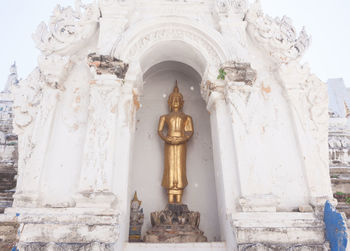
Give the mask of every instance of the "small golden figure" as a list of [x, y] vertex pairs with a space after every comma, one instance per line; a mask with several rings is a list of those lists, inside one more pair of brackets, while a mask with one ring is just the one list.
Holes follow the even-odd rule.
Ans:
[[[161, 116], [159, 121], [158, 132], [159, 136], [165, 141], [164, 152], [164, 170], [162, 182], [162, 186], [167, 189], [168, 197], [168, 203], [181, 203], [183, 191], [187, 184], [188, 184], [186, 176], [186, 142], [192, 137], [194, 130], [191, 116], [184, 114], [182, 110], [184, 102], [182, 94], [180, 93], [176, 81], [176, 85], [173, 92], [169, 97], [168, 102], [170, 113], [166, 115]], [[165, 125], [167, 128], [167, 134], [166, 136], [162, 133]]]
[[129, 234], [129, 242], [138, 242], [142, 241], [141, 236], [141, 232], [142, 226], [144, 222], [144, 217], [143, 208], [141, 208], [141, 204], [142, 202], [138, 199], [136, 191], [135, 190], [134, 196], [131, 202], [130, 209], [130, 213]]

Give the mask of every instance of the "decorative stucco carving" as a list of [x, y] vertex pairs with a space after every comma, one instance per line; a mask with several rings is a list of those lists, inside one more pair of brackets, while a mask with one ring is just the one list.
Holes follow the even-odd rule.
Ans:
[[26, 79], [21, 81], [19, 85], [13, 85], [11, 90], [14, 102], [13, 106], [14, 116], [14, 132], [17, 134], [22, 134], [24, 129], [32, 122], [35, 117], [42, 98], [42, 89], [45, 84], [44, 77], [37, 67]]
[[215, 92], [222, 93], [224, 92], [224, 85], [225, 84], [221, 83], [216, 82], [218, 81], [212, 82], [208, 80], [201, 84], [201, 90], [204, 95], [204, 97], [209, 96], [210, 96], [211, 92]]
[[216, 2], [216, 6], [219, 13], [227, 13], [229, 11], [230, 7], [229, 1], [227, 0], [217, 0]]
[[203, 52], [208, 54], [209, 59], [207, 60], [213, 65], [219, 66], [220, 62], [220, 57], [215, 50], [207, 40], [198, 34], [198, 32], [191, 31], [181, 28], [181, 26], [175, 26], [173, 25], [167, 26], [166, 25], [160, 29], [154, 30], [148, 33], [142, 37], [138, 39], [136, 43], [132, 45], [132, 46], [128, 51], [126, 58], [132, 59], [137, 55], [143, 52], [156, 42], [173, 40], [188, 41], [197, 48], [200, 48]]
[[36, 205], [37, 201], [38, 191], [40, 184], [41, 171], [45, 163], [45, 154], [50, 143], [49, 141], [56, 108], [61, 92], [65, 89], [63, 85], [67, 77], [72, 65], [70, 58], [54, 54], [49, 55], [41, 55], [38, 59], [38, 67], [24, 80], [17, 85], [13, 85], [11, 90], [14, 100], [13, 110], [14, 114], [13, 124], [15, 133], [18, 134], [19, 149], [18, 172], [19, 176], [17, 186], [14, 204], [17, 206], [23, 206]]
[[14, 102], [13, 107], [14, 118], [13, 123], [14, 133], [18, 135], [18, 145], [19, 151], [18, 170], [19, 178], [17, 184], [17, 193], [22, 193], [22, 182], [24, 173], [24, 169], [30, 158], [35, 146], [32, 138], [33, 128], [33, 121], [36, 117], [41, 105], [42, 95], [43, 95], [42, 90], [45, 84], [43, 77], [38, 68], [36, 68], [25, 80], [21, 81], [19, 85], [13, 85], [11, 90]]
[[43, 75], [45, 82], [50, 86], [57, 89], [64, 90], [64, 88], [63, 84], [66, 79], [71, 68], [73, 64], [70, 59], [69, 57], [64, 56], [60, 56], [56, 54], [54, 54], [47, 56], [41, 55], [38, 59], [38, 63], [40, 70]]
[[69, 54], [70, 50], [76, 47], [81, 47], [83, 41], [91, 37], [95, 32], [98, 27], [98, 20], [100, 15], [97, 3], [95, 2], [86, 5], [82, 4], [81, 0], [75, 0], [75, 10], [71, 7], [66, 7], [64, 8], [58, 5], [53, 12], [48, 27], [43, 21], [38, 27], [33, 37], [33, 39], [36, 44], [37, 48], [41, 50], [43, 54], [48, 55], [52, 53]]
[[[320, 143], [324, 143], [327, 142], [328, 134], [328, 99], [327, 88], [325, 84], [318, 78], [314, 75], [309, 75], [305, 82], [303, 83], [303, 87], [306, 91], [306, 95], [308, 106], [307, 108], [309, 112], [310, 119], [311, 131], [314, 137], [319, 140]], [[326, 159], [326, 155], [324, 158]]]
[[99, 55], [95, 53], [92, 53], [88, 55], [89, 66], [94, 68], [96, 72], [96, 74], [100, 75], [103, 74], [111, 74], [116, 75], [119, 79], [124, 79], [129, 66], [130, 65], [126, 64], [122, 61], [113, 57], [105, 55]]
[[219, 13], [222, 14], [226, 14], [230, 12], [234, 13], [235, 14], [240, 14], [246, 12], [247, 10], [248, 5], [247, 0], [217, 0], [216, 2], [216, 6]]
[[[52, 88], [50, 84], [45, 82], [45, 76], [37, 67], [28, 77], [17, 85], [13, 86], [11, 91], [14, 98], [14, 102], [13, 106], [14, 116], [13, 124], [15, 133], [18, 134], [19, 147], [20, 151], [18, 163], [18, 172], [19, 176], [17, 186], [16, 195], [18, 199], [20, 194], [25, 194], [31, 196], [37, 196], [37, 191], [40, 181], [40, 174], [44, 164], [45, 152], [49, 143], [48, 140], [50, 133], [56, 105], [60, 94], [60, 90], [56, 88]], [[27, 198], [23, 201], [16, 199], [14, 203], [18, 206], [27, 206], [34, 202]]]
[[240, 12], [238, 13], [244, 12], [246, 11], [248, 7], [248, 3], [247, 0], [231, 0], [231, 4], [235, 11], [236, 12]]
[[292, 25], [291, 19], [287, 17], [273, 19], [267, 15], [264, 15], [257, 1], [249, 10], [246, 16], [246, 20], [248, 23], [247, 30], [252, 39], [256, 41], [267, 53], [268, 55], [273, 57], [277, 62], [286, 63], [301, 58], [308, 47], [311, 39], [306, 33], [304, 27], [298, 37], [296, 30]]

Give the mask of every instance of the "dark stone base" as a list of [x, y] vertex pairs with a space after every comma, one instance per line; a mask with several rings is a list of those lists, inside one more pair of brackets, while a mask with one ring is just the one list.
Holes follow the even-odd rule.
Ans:
[[151, 220], [152, 228], [148, 230], [144, 238], [144, 242], [159, 243], [172, 243], [195, 242], [206, 242], [207, 238], [203, 235], [203, 231], [199, 230], [200, 217], [200, 213], [198, 212], [189, 211], [187, 205], [181, 204], [168, 204], [165, 209], [159, 212], [151, 212]]

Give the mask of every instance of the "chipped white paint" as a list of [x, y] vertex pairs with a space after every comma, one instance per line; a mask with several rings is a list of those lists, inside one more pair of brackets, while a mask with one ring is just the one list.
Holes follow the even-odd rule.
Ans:
[[[298, 37], [289, 19], [271, 19], [263, 14], [257, 3], [250, 5], [244, 0], [165, 1], [161, 0], [135, 1], [104, 0], [86, 5], [77, 0], [75, 9], [56, 7], [48, 28], [41, 23], [34, 38], [42, 54], [39, 59], [39, 67], [17, 86], [12, 87], [14, 98], [14, 128], [19, 137], [19, 175], [14, 207], [8, 213], [30, 214], [31, 222], [40, 222], [35, 228], [22, 218], [18, 219], [23, 225], [19, 243], [24, 247], [39, 240], [57, 242], [60, 235], [53, 230], [61, 228], [65, 244], [82, 241], [77, 236], [68, 234], [64, 216], [81, 225], [71, 228], [71, 233], [79, 232], [86, 236], [86, 250], [123, 249], [128, 233], [129, 189], [134, 190], [129, 179], [133, 149], [136, 111], [140, 108], [139, 97], [143, 95], [144, 73], [154, 65], [166, 61], [177, 61], [192, 67], [201, 76], [201, 83], [193, 88], [199, 88], [210, 115], [216, 195], [221, 238], [225, 243], [227, 250], [235, 250], [243, 237], [237, 226], [259, 212], [268, 212], [267, 219], [276, 219], [277, 211], [285, 212], [281, 217], [296, 223], [302, 221], [310, 225], [309, 217], [315, 213], [294, 215], [293, 210], [313, 205], [318, 210], [325, 200], [332, 198], [327, 157], [327, 98], [325, 85], [298, 61], [308, 46], [309, 38], [303, 30]], [[104, 67], [102, 61], [89, 68], [86, 56], [91, 52], [113, 56], [130, 65], [124, 80], [112, 73], [98, 74], [92, 67]], [[85, 216], [98, 217], [105, 210], [119, 217], [118, 222], [99, 225], [95, 236], [90, 234], [82, 220]], [[257, 216], [261, 233], [249, 228], [244, 230], [257, 235], [254, 241], [282, 242], [281, 235], [266, 232], [271, 224]], [[311, 239], [314, 243], [323, 244], [323, 228], [318, 228]], [[50, 224], [39, 220], [49, 215], [55, 218]], [[303, 235], [304, 224], [295, 224], [298, 234]], [[113, 225], [118, 228], [117, 232], [107, 234]], [[40, 211], [42, 207], [47, 207], [40, 215], [29, 208]], [[236, 220], [243, 213], [247, 218]], [[218, 72], [221, 67], [227, 72]]]

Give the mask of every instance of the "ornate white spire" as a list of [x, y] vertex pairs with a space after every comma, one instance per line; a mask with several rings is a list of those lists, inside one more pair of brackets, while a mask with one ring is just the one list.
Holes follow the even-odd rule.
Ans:
[[12, 85], [17, 84], [18, 84], [19, 80], [18, 82], [18, 78], [17, 71], [16, 62], [15, 62], [11, 65], [10, 70], [10, 74], [8, 78], [7, 83], [6, 83], [4, 91], [7, 92], [9, 92]]

